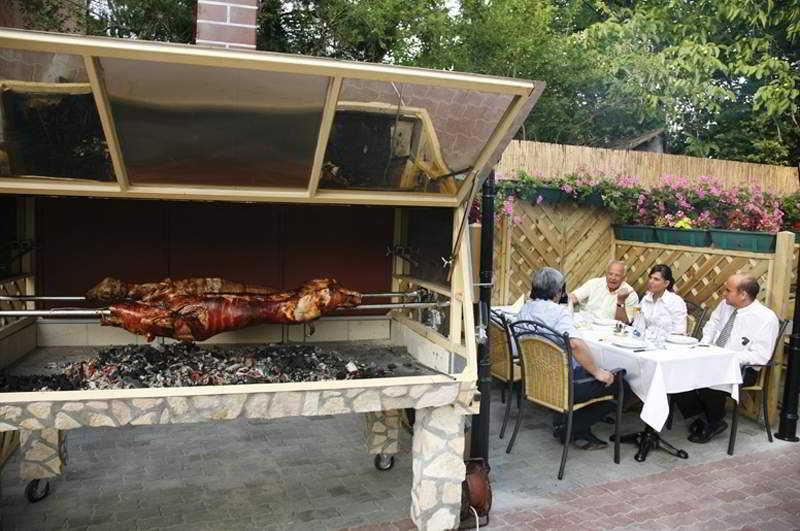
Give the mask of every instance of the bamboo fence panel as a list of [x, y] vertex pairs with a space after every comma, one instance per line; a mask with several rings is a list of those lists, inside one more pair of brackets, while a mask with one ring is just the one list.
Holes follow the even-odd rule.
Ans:
[[496, 170], [508, 178], [515, 177], [519, 169], [524, 169], [529, 173], [542, 172], [546, 179], [581, 170], [613, 176], [637, 176], [645, 187], [658, 185], [663, 175], [677, 175], [693, 178], [701, 176], [714, 177], [729, 185], [759, 185], [765, 190], [782, 196], [800, 190], [800, 170], [796, 167], [778, 166], [636, 151], [597, 148], [526, 141], [512, 141], [504, 153]]

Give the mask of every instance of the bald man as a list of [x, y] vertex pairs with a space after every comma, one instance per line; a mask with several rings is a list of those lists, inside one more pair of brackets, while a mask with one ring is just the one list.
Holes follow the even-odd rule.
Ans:
[[580, 304], [583, 308], [597, 317], [612, 319], [628, 322], [635, 306], [639, 302], [637, 294], [630, 285], [625, 282], [627, 270], [624, 262], [613, 260], [608, 263], [605, 277], [594, 278], [587, 281], [569, 295], [573, 304]]
[[[724, 298], [718, 305], [704, 327], [702, 343], [715, 345], [734, 351], [740, 365], [764, 365], [771, 359], [779, 330], [779, 321], [774, 312], [756, 300], [760, 289], [757, 281], [753, 276], [737, 274], [728, 278], [724, 286]], [[698, 416], [689, 426], [689, 441], [705, 443], [729, 427], [724, 420], [727, 392], [704, 388], [677, 395], [677, 404], [686, 419]], [[757, 369], [747, 368], [743, 374], [743, 385], [753, 385], [758, 375]]]

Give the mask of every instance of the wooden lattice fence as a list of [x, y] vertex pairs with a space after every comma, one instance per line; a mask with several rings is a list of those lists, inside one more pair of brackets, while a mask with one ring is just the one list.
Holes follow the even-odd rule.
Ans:
[[607, 263], [611, 259], [614, 238], [609, 218], [602, 209], [581, 207], [572, 204], [554, 205], [533, 205], [516, 202], [513, 219], [503, 218], [498, 225], [498, 232], [496, 236], [495, 271], [501, 272], [497, 279], [493, 297], [495, 305], [511, 302], [530, 290], [531, 275], [535, 270], [545, 266], [554, 267], [566, 275], [568, 289], [573, 289], [586, 279], [603, 274]]
[[[792, 233], [780, 233], [775, 253], [758, 253], [615, 240], [609, 215], [602, 208], [579, 206], [571, 203], [534, 205], [516, 202], [513, 218], [503, 218], [497, 225], [495, 240], [495, 289], [493, 293], [493, 305], [509, 304], [530, 290], [531, 275], [536, 269], [546, 266], [554, 267], [565, 274], [569, 291], [591, 278], [602, 276], [610, 258], [623, 260], [628, 266], [627, 280], [640, 295], [644, 293], [649, 269], [656, 264], [663, 263], [670, 266], [676, 279], [676, 292], [688, 300], [713, 311], [723, 296], [723, 285], [729, 276], [738, 272], [751, 274], [760, 280], [761, 291], [758, 298], [783, 318], [790, 318], [793, 312], [797, 257], [799, 252]], [[776, 366], [771, 375], [770, 409], [772, 419], [776, 419], [785, 367], [782, 349], [775, 356]], [[761, 406], [744, 396], [742, 401], [748, 412], [755, 414]]]

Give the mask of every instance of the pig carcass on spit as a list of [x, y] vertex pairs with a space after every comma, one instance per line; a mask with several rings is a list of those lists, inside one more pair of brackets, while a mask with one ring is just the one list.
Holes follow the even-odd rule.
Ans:
[[175, 279], [166, 278], [158, 282], [136, 284], [109, 277], [108, 276], [86, 293], [86, 298], [92, 301], [108, 303], [126, 300], [140, 300], [146, 302], [158, 300], [168, 295], [198, 296], [209, 294], [273, 294], [276, 290], [266, 287], [229, 281], [218, 277]]
[[288, 324], [310, 322], [341, 307], [355, 307], [361, 303], [361, 294], [343, 287], [334, 279], [314, 279], [293, 290], [260, 295], [248, 294], [221, 294], [187, 295], [167, 293], [157, 300], [120, 302], [109, 306], [110, 314], [102, 317], [102, 325], [120, 327], [136, 334], [146, 336], [149, 342], [157, 336], [168, 337], [184, 341], [202, 341], [222, 332], [244, 328], [255, 324], [276, 323]]

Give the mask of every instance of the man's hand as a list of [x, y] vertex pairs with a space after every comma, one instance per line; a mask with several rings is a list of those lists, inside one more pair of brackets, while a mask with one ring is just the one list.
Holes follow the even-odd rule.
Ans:
[[605, 383], [607, 387], [613, 383], [614, 383], [615, 378], [612, 373], [601, 368], [598, 368], [596, 373], [593, 376], [598, 380]]
[[572, 304], [575, 305], [579, 304], [579, 302], [577, 298], [573, 293], [569, 293], [568, 296], [569, 299]]
[[625, 302], [625, 301], [632, 291], [633, 290], [627, 289], [622, 289], [621, 291], [617, 293], [617, 302], [621, 304]]

